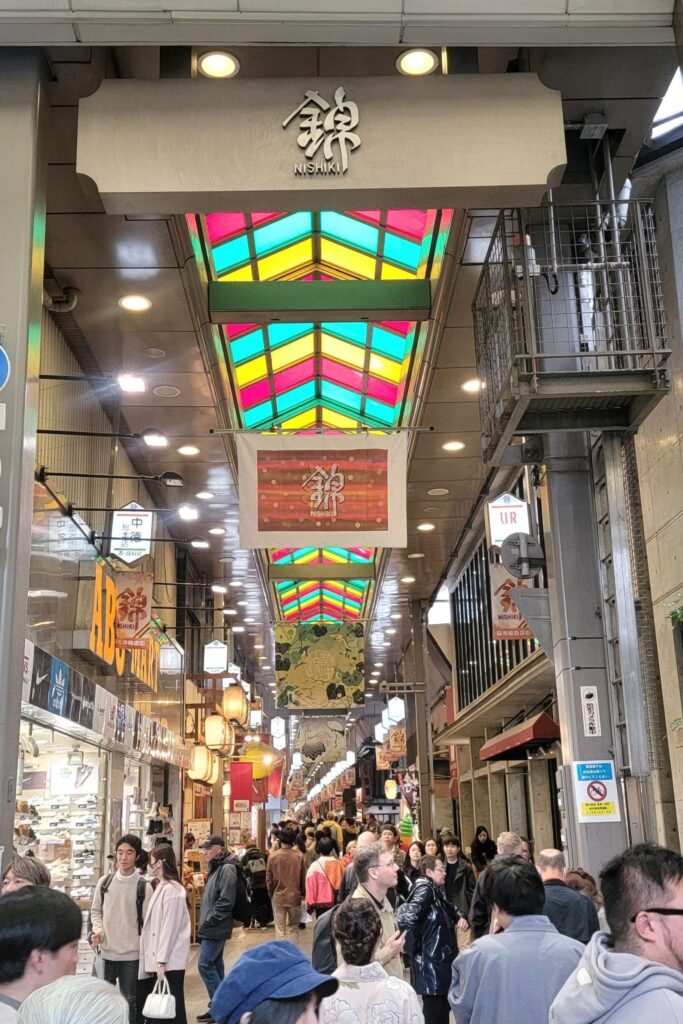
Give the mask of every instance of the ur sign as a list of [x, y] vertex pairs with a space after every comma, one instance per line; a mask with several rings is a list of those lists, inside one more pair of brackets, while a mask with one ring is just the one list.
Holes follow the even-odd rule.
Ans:
[[500, 547], [505, 539], [513, 533], [530, 533], [530, 517], [529, 504], [511, 493], [504, 493], [486, 504], [486, 523], [488, 544], [492, 547]]

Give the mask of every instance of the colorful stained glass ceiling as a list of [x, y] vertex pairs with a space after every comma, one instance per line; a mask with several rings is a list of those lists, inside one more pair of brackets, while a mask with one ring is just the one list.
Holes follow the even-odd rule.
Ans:
[[[415, 379], [427, 333], [427, 324], [413, 321], [280, 323], [275, 310], [271, 324], [226, 324], [221, 327], [228, 372], [241, 426], [258, 432], [278, 428], [291, 432], [356, 430], [389, 431], [409, 421], [411, 408], [411, 385]], [[384, 210], [269, 212], [250, 213], [220, 212], [188, 219], [192, 231], [202, 233], [209, 278], [224, 282], [434, 280], [438, 278], [453, 210]], [[273, 588], [283, 620], [360, 618], [367, 605], [371, 587], [370, 580], [296, 581], [295, 565], [374, 562], [375, 552], [367, 549], [284, 548], [269, 553], [272, 562], [292, 565], [292, 581], [278, 581]]]

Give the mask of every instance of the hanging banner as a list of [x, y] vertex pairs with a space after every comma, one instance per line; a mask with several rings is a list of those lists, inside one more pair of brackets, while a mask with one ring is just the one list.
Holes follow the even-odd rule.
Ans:
[[301, 752], [303, 769], [308, 772], [317, 762], [334, 763], [344, 759], [346, 754], [345, 729], [345, 718], [312, 717], [304, 716], [300, 719], [293, 750]]
[[133, 501], [112, 514], [111, 531], [110, 553], [125, 563], [130, 564], [150, 554], [152, 546], [154, 512], [145, 510], [139, 503]]
[[276, 799], [279, 799], [281, 795], [284, 761], [278, 761], [273, 770], [267, 778], [268, 787], [268, 794]]
[[294, 540], [297, 546], [353, 546], [361, 543], [366, 546], [404, 548], [407, 544], [406, 490], [407, 462], [407, 434], [400, 435], [304, 437], [237, 434], [240, 506], [239, 546], [255, 548], [291, 545]]
[[277, 690], [277, 704], [278, 708], [341, 710], [364, 705], [364, 627], [362, 623], [316, 623], [293, 626], [280, 623], [274, 626], [276, 656], [275, 671]]
[[533, 639], [533, 634], [511, 597], [511, 591], [518, 587], [526, 588], [526, 582], [515, 578], [511, 575], [502, 563], [490, 563], [488, 567], [490, 580], [492, 635], [492, 640], [521, 639]]
[[390, 770], [391, 764], [391, 756], [387, 749], [386, 749], [384, 745], [375, 747], [375, 753], [376, 771], [386, 771]]
[[389, 749], [392, 760], [399, 760], [407, 755], [407, 741], [405, 724], [391, 726], [389, 730]]
[[151, 625], [154, 574], [133, 572], [114, 573], [114, 581], [116, 589], [116, 617], [115, 621], [116, 637], [116, 648], [145, 650], [148, 645], [147, 637], [144, 635]]
[[228, 661], [228, 645], [218, 640], [214, 640], [204, 645], [203, 662], [204, 673], [213, 674], [222, 674], [226, 672]]
[[253, 794], [253, 765], [249, 762], [232, 762], [230, 769], [230, 812], [243, 812], [251, 810]]

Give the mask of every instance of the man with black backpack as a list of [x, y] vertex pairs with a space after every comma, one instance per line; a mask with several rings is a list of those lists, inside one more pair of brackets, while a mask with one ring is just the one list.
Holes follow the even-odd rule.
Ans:
[[152, 893], [151, 887], [136, 869], [142, 848], [140, 839], [134, 835], [122, 835], [116, 843], [116, 869], [99, 879], [95, 888], [91, 910], [91, 943], [103, 960], [105, 980], [113, 984], [118, 981], [120, 990], [128, 1002], [130, 1022], [134, 1024], [138, 1021], [137, 1002], [137, 990], [140, 938], [145, 912]]
[[254, 839], [247, 841], [245, 853], [242, 859], [242, 868], [247, 879], [254, 923], [257, 927], [264, 928], [271, 922], [273, 918], [271, 905], [267, 889], [267, 867], [265, 854], [259, 850]]
[[[199, 847], [204, 851], [209, 870], [201, 902], [198, 931], [198, 936], [201, 943], [197, 969], [207, 989], [210, 1003], [224, 976], [224, 944], [232, 935], [234, 918], [243, 919], [237, 912], [238, 884], [243, 887], [243, 879], [237, 876], [242, 872], [226, 849], [224, 839], [218, 835], [212, 835]], [[212, 1022], [211, 1014], [209, 1010], [197, 1016], [199, 1022]]]

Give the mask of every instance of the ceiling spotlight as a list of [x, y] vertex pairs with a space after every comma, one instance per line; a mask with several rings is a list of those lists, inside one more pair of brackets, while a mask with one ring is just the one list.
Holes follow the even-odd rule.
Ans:
[[245, 627], [241, 625], [233, 625], [232, 629], [234, 633], [241, 633], [245, 631]]
[[146, 390], [146, 385], [143, 378], [132, 374], [122, 374], [117, 377], [117, 381], [122, 391], [126, 393], [144, 393]]
[[178, 453], [185, 456], [193, 456], [199, 454], [199, 448], [193, 445], [184, 445], [177, 449]]
[[401, 578], [400, 582], [401, 582], [405, 584], [411, 584], [415, 583], [415, 577], [410, 576], [406, 576]]
[[199, 516], [198, 508], [188, 504], [180, 504], [177, 510], [180, 518], [187, 521], [197, 520]]
[[377, 662], [373, 665], [377, 668], [382, 668], [383, 664], [382, 662]]
[[237, 602], [237, 605], [243, 607], [247, 607], [248, 605], [248, 601], [244, 600]]
[[392, 635], [396, 634], [397, 630], [394, 628], [390, 628], [385, 630], [386, 635]]
[[392, 645], [392, 642], [390, 641], [384, 641], [383, 644], [384, 648], [393, 646]]
[[450, 492], [448, 488], [442, 487], [436, 487], [428, 490], [427, 493], [429, 496], [436, 497], [440, 497], [448, 495]]
[[256, 621], [254, 618], [250, 617], [245, 617], [243, 621], [248, 624], [252, 624]]
[[205, 549], [209, 548], [209, 542], [202, 538], [197, 537], [191, 539], [190, 543], [193, 548], [200, 549]]
[[219, 584], [213, 584], [211, 587], [212, 592], [219, 594], [227, 594], [227, 587], [223, 585]]
[[264, 649], [264, 645], [262, 644], [254, 644], [254, 649], [257, 650], [262, 650]]
[[235, 579], [231, 580], [230, 581], [230, 585], [237, 588], [239, 587], [243, 587], [243, 581]]
[[215, 497], [215, 493], [208, 491], [201, 491], [196, 493], [196, 497], [201, 500], [210, 500]]
[[153, 428], [148, 428], [142, 432], [141, 437], [145, 444], [150, 447], [166, 447], [168, 444], [168, 440], [165, 434], [157, 429]]
[[271, 665], [269, 664], [265, 664], [260, 667], [264, 670], [269, 670], [271, 669]]
[[417, 530], [423, 532], [430, 532], [435, 529], [435, 525], [433, 523], [425, 522], [417, 525]]
[[198, 69], [200, 73], [206, 77], [214, 79], [222, 79], [234, 77], [240, 72], [240, 63], [236, 56], [226, 51], [209, 51], [201, 55], [198, 59]]
[[224, 608], [222, 613], [226, 616], [233, 616], [237, 615], [237, 610], [232, 608]]
[[485, 383], [478, 378], [474, 378], [464, 382], [461, 386], [462, 390], [467, 393], [478, 393], [486, 387]]
[[379, 670], [376, 670], [371, 672], [371, 676], [376, 677], [380, 676], [380, 674], [381, 674]]
[[220, 527], [215, 527], [208, 530], [209, 534], [217, 536], [224, 535], [226, 531]]
[[408, 554], [407, 558], [412, 559], [420, 559], [425, 557], [424, 553], [420, 552], [415, 552]]
[[465, 446], [463, 442], [454, 440], [447, 442], [442, 445], [442, 449], [449, 452], [454, 452], [463, 450]]
[[402, 618], [402, 614], [397, 612], [390, 614], [390, 618], [394, 620], [397, 620]]
[[434, 72], [438, 66], [439, 61], [435, 53], [430, 50], [418, 48], [414, 48], [403, 52], [397, 59], [396, 64], [397, 70], [402, 74], [408, 76], [423, 76], [428, 75]]
[[149, 310], [153, 303], [145, 296], [134, 294], [130, 294], [121, 297], [118, 301], [118, 305], [126, 311], [140, 312]]
[[159, 479], [166, 487], [184, 487], [184, 480], [180, 474], [170, 471], [166, 471], [160, 475]]

